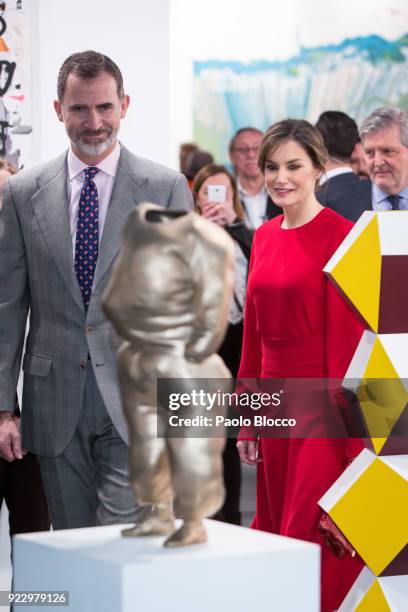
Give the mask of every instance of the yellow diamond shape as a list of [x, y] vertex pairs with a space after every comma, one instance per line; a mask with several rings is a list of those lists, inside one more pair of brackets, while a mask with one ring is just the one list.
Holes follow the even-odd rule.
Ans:
[[408, 542], [408, 481], [379, 459], [375, 459], [332, 508], [329, 514], [369, 567], [378, 577]]
[[388, 603], [382, 590], [380, 585], [377, 580], [376, 580], [364, 596], [360, 603], [355, 607], [355, 612], [391, 612], [391, 609]]
[[370, 434], [375, 452], [379, 453], [384, 445], [389, 434], [408, 403], [408, 394], [384, 348], [379, 338], [377, 336], [362, 381], [357, 394], [359, 399], [361, 409]]
[[333, 269], [331, 273], [332, 277], [367, 322], [373, 331], [378, 332], [381, 269], [381, 250], [377, 214], [369, 223]]

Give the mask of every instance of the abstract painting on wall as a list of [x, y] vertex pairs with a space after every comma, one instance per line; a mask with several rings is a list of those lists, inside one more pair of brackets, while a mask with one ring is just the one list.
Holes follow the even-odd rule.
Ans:
[[403, 107], [408, 107], [408, 33], [392, 41], [376, 34], [344, 39], [338, 43], [300, 49], [298, 53], [285, 60], [262, 60], [249, 62], [208, 60], [194, 63], [194, 139], [203, 149], [211, 151], [220, 162], [228, 160], [228, 143], [231, 136], [237, 129], [246, 126], [254, 126], [264, 130], [274, 122], [286, 117], [304, 118], [314, 123], [321, 112], [328, 109], [345, 111], [359, 123], [374, 109], [380, 106], [393, 105]]
[[6, 159], [18, 168], [27, 167], [32, 163], [31, 69], [30, 36], [30, 24], [23, 0], [15, 0], [11, 2], [0, 2], [0, 157]]

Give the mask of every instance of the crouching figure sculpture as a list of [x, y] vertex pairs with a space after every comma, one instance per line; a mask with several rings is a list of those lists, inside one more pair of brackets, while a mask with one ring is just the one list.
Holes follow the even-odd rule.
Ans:
[[[223, 339], [232, 294], [234, 250], [233, 243], [224, 230], [194, 213], [168, 209], [152, 204], [135, 206], [124, 231], [124, 242], [104, 297], [104, 308], [122, 341], [118, 353], [118, 368], [123, 407], [129, 430], [130, 444], [130, 478], [138, 504], [152, 505], [152, 511], [133, 527], [122, 532], [124, 536], [168, 535], [165, 546], [182, 546], [205, 541], [207, 536], [201, 519], [216, 512], [223, 502], [222, 463], [223, 438], [211, 437], [195, 428], [193, 436], [172, 437], [168, 429], [169, 407], [161, 405], [157, 397], [157, 379], [166, 379], [168, 384], [188, 393], [195, 378], [223, 379], [224, 390], [228, 390], [230, 374], [219, 356], [214, 354]], [[174, 516], [183, 520], [182, 526], [176, 530]], [[157, 435], [158, 428], [166, 433], [162, 438]], [[224, 409], [218, 405], [218, 414]]]

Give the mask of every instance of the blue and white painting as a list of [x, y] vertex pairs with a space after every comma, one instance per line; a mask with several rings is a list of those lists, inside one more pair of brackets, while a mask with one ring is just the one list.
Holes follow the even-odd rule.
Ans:
[[301, 47], [297, 54], [284, 60], [259, 60], [250, 62], [209, 60], [194, 62], [194, 139], [203, 149], [211, 151], [218, 161], [226, 162], [228, 158], [228, 145], [231, 135], [238, 129], [245, 126], [254, 126], [264, 130], [274, 122], [286, 117], [305, 118], [314, 123], [322, 111], [329, 110], [341, 110], [349, 114], [359, 123], [375, 108], [386, 105], [408, 107], [408, 33], [392, 41], [376, 34], [344, 39], [338, 43], [312, 47]]

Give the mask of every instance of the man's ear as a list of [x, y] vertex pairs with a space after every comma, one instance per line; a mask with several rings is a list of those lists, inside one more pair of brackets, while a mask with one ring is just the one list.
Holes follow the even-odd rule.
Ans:
[[130, 102], [130, 98], [128, 95], [124, 95], [120, 102], [121, 107], [120, 118], [122, 119], [126, 116], [127, 110], [129, 106]]
[[62, 111], [62, 106], [59, 100], [54, 100], [54, 103], [53, 103], [58, 119], [62, 122], [64, 121]]

